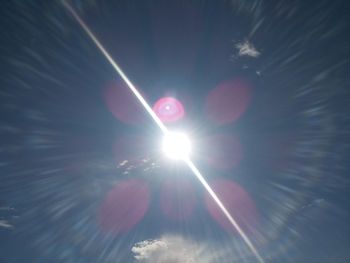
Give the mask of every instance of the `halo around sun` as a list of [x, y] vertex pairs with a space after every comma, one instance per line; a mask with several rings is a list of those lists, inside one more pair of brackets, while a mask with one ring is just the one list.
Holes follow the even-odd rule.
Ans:
[[162, 149], [165, 155], [169, 158], [173, 160], [183, 160], [189, 156], [191, 152], [191, 144], [190, 140], [186, 134], [179, 132], [168, 132], [168, 133], [164, 135], [162, 143]]

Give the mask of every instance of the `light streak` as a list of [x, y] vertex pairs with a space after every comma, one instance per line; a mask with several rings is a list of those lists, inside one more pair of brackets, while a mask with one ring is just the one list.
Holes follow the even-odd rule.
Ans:
[[[62, 0], [62, 2], [65, 7], [72, 15], [87, 34], [116, 71], [139, 101], [152, 118], [162, 131], [165, 134], [169, 132], [167, 128], [160, 119], [155, 113], [141, 94], [130, 80], [126, 75], [121, 68], [104, 47], [87, 25], [80, 17], [76, 12], [72, 6], [68, 4], [66, 0]], [[248, 247], [255, 256], [260, 263], [264, 263], [264, 261], [250, 240], [233, 217], [228, 211], [224, 205], [216, 194], [207, 182], [203, 176], [194, 164], [189, 158], [185, 158], [184, 161], [200, 182], [208, 192], [213, 199], [226, 217], [239, 234]]]
[[203, 176], [194, 164], [189, 158], [186, 158], [185, 161], [188, 166], [202, 184], [207, 191], [216, 203], [223, 213], [239, 234], [260, 263], [264, 263], [264, 261], [248, 237], [236, 221], [228, 211], [217, 195], [210, 186], [207, 182]]
[[72, 6], [68, 4], [66, 0], [62, 0], [62, 3], [73, 16], [79, 24], [95, 44], [119, 75], [124, 81], [139, 101], [156, 123], [165, 134], [168, 130], [163, 123], [155, 113], [141, 94], [130, 80], [126, 75], [121, 68], [104, 47], [87, 25], [80, 17], [72, 7]]

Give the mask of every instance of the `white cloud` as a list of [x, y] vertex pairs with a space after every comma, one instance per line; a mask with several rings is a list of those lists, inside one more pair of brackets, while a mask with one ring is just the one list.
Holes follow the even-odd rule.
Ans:
[[4, 220], [0, 220], [0, 227], [7, 228], [13, 228], [13, 224], [12, 226], [8, 221]]
[[146, 240], [135, 244], [136, 245], [132, 248], [132, 252], [135, 254], [135, 258], [138, 260], [145, 260], [151, 257], [154, 257], [154, 254], [158, 253], [168, 249], [167, 243], [162, 240]]
[[[217, 246], [213, 247], [206, 243], [202, 242], [197, 242], [178, 235], [167, 235], [158, 239], [141, 241], [137, 243], [133, 246], [132, 251], [137, 262], [148, 263], [204, 263], [227, 262], [228, 256], [228, 250]], [[232, 257], [230, 261], [231, 263]]]
[[246, 41], [245, 42], [239, 43], [238, 42], [235, 46], [238, 50], [238, 56], [248, 56], [256, 58], [256, 57], [260, 56], [260, 52], [256, 50], [256, 48], [250, 42]]

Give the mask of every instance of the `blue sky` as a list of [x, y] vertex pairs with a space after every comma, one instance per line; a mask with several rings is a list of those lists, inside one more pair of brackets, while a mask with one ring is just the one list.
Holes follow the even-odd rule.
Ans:
[[[72, 1], [72, 5], [101, 41], [152, 106], [163, 97], [177, 98], [184, 110], [180, 118], [166, 124], [169, 128], [186, 130], [193, 141], [193, 161], [239, 223], [266, 262], [347, 262], [350, 257], [347, 247], [349, 240], [349, 185], [347, 157], [349, 153], [348, 140], [348, 75], [349, 59], [347, 3], [343, 1], [320, 1], [313, 3], [282, 1], [142, 1], [93, 1]], [[186, 166], [166, 160], [160, 150], [161, 133], [156, 125], [137, 105], [135, 98], [128, 93], [120, 78], [88, 37], [59, 1], [30, 3], [21, 1], [5, 3], [1, 11], [1, 62], [0, 127], [2, 142], [0, 154], [0, 262], [9, 262], [257, 262], [238, 233], [230, 227], [212, 203], [206, 191]]]

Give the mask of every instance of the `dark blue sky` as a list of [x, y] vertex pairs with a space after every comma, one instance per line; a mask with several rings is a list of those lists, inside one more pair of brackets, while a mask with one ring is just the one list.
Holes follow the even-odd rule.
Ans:
[[[231, 211], [247, 229], [249, 236], [266, 262], [349, 262], [349, 183], [347, 157], [349, 153], [348, 109], [349, 95], [349, 4], [345, 1], [318, 1], [312, 4], [301, 1], [140, 1], [111, 1], [72, 1], [72, 5], [140, 90], [150, 104], [165, 96], [176, 97], [185, 107], [185, 118], [170, 126], [188, 130], [196, 143], [194, 160], [209, 182], [222, 192]], [[164, 161], [158, 150], [159, 129], [145, 113], [135, 123], [133, 114], [138, 111], [133, 97], [125, 95], [121, 80], [93, 43], [59, 1], [30, 3], [11, 0], [0, 7], [1, 50], [0, 131], [0, 262], [170, 262], [182, 262], [193, 256], [196, 262], [255, 262], [238, 234], [227, 229], [212, 215], [204, 189], [187, 168]], [[216, 108], [208, 107], [212, 95], [224, 85], [228, 85], [230, 97], [221, 96]], [[147, 255], [142, 259], [135, 258], [135, 244], [150, 239], [154, 240], [140, 249]], [[236, 109], [235, 120], [226, 122], [218, 118]], [[113, 95], [118, 108], [130, 114], [118, 119], [113, 104]], [[248, 100], [238, 91], [240, 86], [247, 95]], [[109, 89], [120, 91], [110, 95]]]

